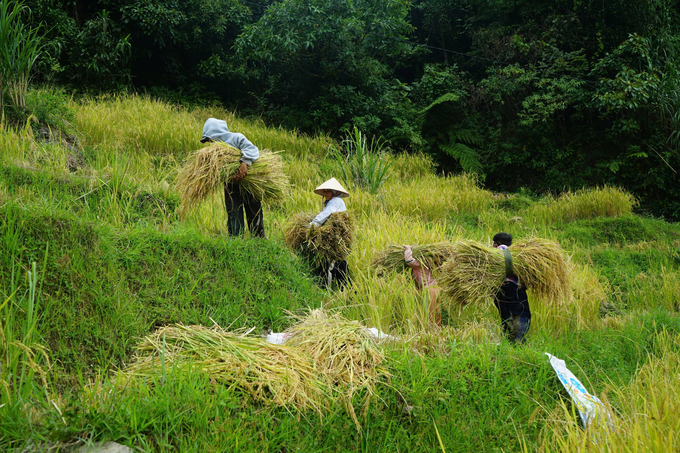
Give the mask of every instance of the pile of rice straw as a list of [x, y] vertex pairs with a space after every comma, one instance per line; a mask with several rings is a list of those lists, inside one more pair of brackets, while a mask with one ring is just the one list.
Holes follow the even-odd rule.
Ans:
[[173, 325], [164, 327], [144, 338], [137, 347], [134, 362], [120, 373], [129, 380], [158, 376], [176, 367], [189, 366], [208, 374], [214, 381], [238, 388], [256, 400], [277, 405], [301, 409], [312, 408], [320, 412], [322, 401], [327, 393], [324, 382], [318, 379], [306, 353], [289, 347], [271, 344], [262, 339], [225, 331], [218, 327]]
[[[505, 278], [505, 262], [503, 250], [486, 246], [474, 241], [461, 241], [454, 244], [452, 251], [453, 255], [440, 269], [438, 283], [444, 294], [456, 303], [463, 304], [488, 300], [496, 294]], [[512, 258], [513, 269], [518, 278], [519, 283], [534, 294], [552, 301], [564, 300], [570, 297], [570, 279], [565, 253], [556, 242], [538, 238], [532, 238], [515, 244], [509, 248]]]
[[[431, 270], [438, 268], [447, 260], [451, 257], [454, 245], [446, 242], [432, 244], [418, 245], [412, 245], [412, 254], [415, 259], [421, 262], [422, 265]], [[397, 271], [404, 270], [407, 266], [404, 260], [404, 245], [389, 245], [387, 249], [375, 255], [371, 263], [372, 267], [380, 269]]]
[[358, 322], [345, 319], [338, 314], [329, 314], [320, 309], [310, 311], [309, 315], [289, 330], [286, 345], [299, 351], [304, 355], [311, 358], [317, 373], [321, 375], [329, 387], [339, 392], [358, 430], [361, 429], [352, 404], [352, 395], [360, 389], [367, 389], [364, 411], [368, 411], [368, 406], [375, 384], [380, 378], [389, 376], [387, 370], [381, 366], [384, 358], [373, 337], [363, 325]]
[[309, 227], [309, 224], [316, 215], [308, 213], [299, 213], [293, 216], [285, 229], [284, 234], [285, 241], [292, 250], [301, 252], [316, 264], [327, 263], [334, 261], [346, 260], [350, 253], [354, 237], [354, 226], [350, 215], [345, 211], [331, 214], [325, 223], [319, 227]]
[[[181, 197], [180, 214], [184, 215], [188, 211], [195, 208], [210, 195], [216, 191], [223, 191], [224, 183], [231, 181], [240, 165], [241, 151], [221, 142], [214, 142], [209, 146], [200, 149], [191, 154], [177, 175], [175, 186]], [[261, 150], [259, 158], [249, 167], [247, 177], [237, 182], [240, 190], [250, 193], [257, 199], [263, 202], [271, 203], [283, 200], [289, 186], [289, 181], [283, 170], [282, 160], [279, 154], [266, 150]]]

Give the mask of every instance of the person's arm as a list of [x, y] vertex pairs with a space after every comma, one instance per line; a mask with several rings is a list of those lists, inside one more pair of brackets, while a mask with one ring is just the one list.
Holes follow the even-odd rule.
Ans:
[[233, 178], [234, 181], [239, 181], [246, 177], [248, 173], [248, 166], [253, 164], [259, 157], [259, 149], [251, 143], [243, 134], [234, 134], [234, 146], [241, 151], [240, 166], [237, 170]]
[[234, 141], [235, 147], [241, 151], [241, 157], [240, 161], [248, 165], [252, 165], [259, 157], [259, 149], [254, 145], [242, 134], [234, 134]]
[[412, 246], [410, 245], [405, 245], [404, 258], [405, 262], [409, 267], [413, 268], [420, 267], [421, 263], [413, 257], [412, 250]]
[[332, 213], [337, 212], [345, 211], [346, 209], [343, 201], [339, 197], [335, 197], [329, 200], [323, 210], [310, 222], [310, 226], [313, 225], [317, 227], [321, 226], [325, 223]]

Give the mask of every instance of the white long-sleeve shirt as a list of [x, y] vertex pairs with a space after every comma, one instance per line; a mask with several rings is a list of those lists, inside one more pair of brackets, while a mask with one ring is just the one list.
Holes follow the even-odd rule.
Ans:
[[337, 212], [342, 212], [346, 211], [346, 207], [344, 202], [342, 198], [337, 196], [332, 198], [324, 203], [324, 208], [310, 223], [310, 227], [313, 223], [317, 227], [323, 225], [331, 214]]
[[230, 132], [225, 121], [213, 118], [209, 118], [205, 123], [203, 129], [203, 139], [207, 138], [216, 141], [220, 141], [241, 151], [241, 157], [240, 161], [244, 162], [248, 165], [252, 165], [259, 157], [259, 149], [248, 140], [243, 134]]

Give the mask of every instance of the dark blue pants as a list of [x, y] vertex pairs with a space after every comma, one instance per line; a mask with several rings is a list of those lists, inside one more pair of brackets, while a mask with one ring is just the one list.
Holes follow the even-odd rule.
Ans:
[[247, 221], [248, 227], [253, 237], [265, 237], [263, 221], [263, 215], [261, 203], [251, 194], [244, 191], [242, 192], [237, 184], [226, 184], [224, 192], [226, 209], [228, 218], [227, 222], [228, 230], [230, 236], [241, 236], [245, 229], [244, 214]]
[[502, 328], [510, 341], [514, 343], [524, 343], [526, 334], [529, 329], [531, 320], [531, 315], [526, 290], [512, 281], [506, 280], [498, 291], [494, 301], [500, 315]]

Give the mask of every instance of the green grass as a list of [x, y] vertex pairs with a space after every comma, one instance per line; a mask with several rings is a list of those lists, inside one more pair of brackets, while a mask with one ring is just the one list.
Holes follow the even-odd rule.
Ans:
[[[122, 232], [77, 217], [69, 213], [43, 212], [9, 204], [0, 209], [0, 236], [5, 238], [1, 263], [8, 270], [13, 263], [43, 262], [44, 316], [39, 327], [55, 361], [55, 370], [62, 380], [83, 371], [87, 378], [96, 370], [123, 364], [136, 340], [154, 327], [176, 322], [211, 324], [211, 319], [223, 326], [244, 327], [257, 323], [261, 329], [280, 330], [287, 325], [284, 311], [294, 311], [320, 299], [320, 292], [305, 275], [307, 271], [302, 260], [293, 259], [280, 243], [253, 239], [248, 241], [206, 237], [179, 225], [173, 231], [163, 232], [151, 227], [136, 227]], [[9, 288], [8, 274], [1, 274], [0, 286]]]
[[[635, 201], [626, 192], [612, 188], [585, 190], [549, 198], [492, 194], [470, 175], [437, 176], [431, 159], [419, 154], [389, 156], [389, 176], [378, 195], [355, 186], [345, 202], [357, 222], [355, 246], [349, 260], [354, 284], [342, 293], [318, 289], [307, 264], [284, 247], [282, 228], [295, 213], [320, 210], [321, 200], [311, 190], [338, 171], [326, 137], [307, 137], [244, 120], [218, 107], [188, 109], [140, 96], [114, 96], [73, 102], [74, 123], [83, 144], [81, 168], [69, 171], [67, 162], [73, 150], [34, 141], [28, 129], [15, 131], [4, 125], [0, 131], [0, 294], [2, 382], [9, 382], [0, 405], [0, 450], [60, 447], [76, 442], [113, 440], [143, 451], [395, 451], [438, 451], [466, 451], [573, 451], [584, 433], [562, 427], [578, 425], [568, 398], [544, 355], [545, 351], [562, 358], [588, 389], [620, 410], [647, 437], [651, 452], [669, 432], [650, 429], [630, 413], [656, 413], [652, 406], [628, 406], [626, 395], [638, 402], [672, 396], [672, 386], [653, 396], [644, 383], [650, 368], [661, 381], [673, 380], [673, 371], [656, 365], [680, 334], [680, 226], [632, 214]], [[358, 431], [345, 406], [331, 400], [320, 414], [263, 406], [236, 388], [221, 386], [199, 371], [178, 370], [123, 390], [113, 381], [114, 371], [128, 363], [139, 339], [161, 326], [177, 323], [252, 329], [252, 335], [285, 330], [293, 321], [290, 314], [321, 306], [339, 309], [344, 316], [401, 337], [403, 342], [382, 345], [391, 379], [381, 382], [365, 414], [361, 391], [352, 400], [362, 428]], [[517, 240], [537, 236], [559, 242], [572, 261], [572, 300], [557, 305], [532, 297], [532, 323], [527, 346], [514, 348], [502, 338], [493, 304], [446, 311], [442, 329], [431, 329], [422, 295], [416, 290], [409, 272], [377, 276], [368, 265], [375, 254], [391, 244], [422, 244], [470, 238], [487, 244], [498, 230], [511, 232]], [[227, 238], [223, 200], [219, 194], [182, 222], [177, 215], [179, 199], [172, 186], [184, 158], [197, 148], [203, 121], [210, 116], [220, 117], [261, 147], [281, 152], [293, 190], [282, 204], [265, 206], [266, 239]], [[34, 370], [37, 365], [46, 371], [44, 382]]]

